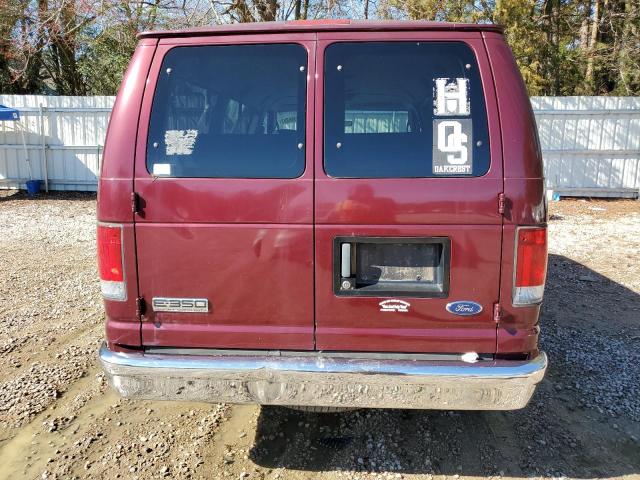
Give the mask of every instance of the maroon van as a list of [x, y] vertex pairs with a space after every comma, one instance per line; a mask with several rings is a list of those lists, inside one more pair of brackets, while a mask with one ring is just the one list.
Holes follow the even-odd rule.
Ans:
[[546, 215], [541, 156], [532, 112], [523, 82], [499, 26], [418, 22], [362, 22], [337, 20], [227, 25], [201, 29], [142, 33], [111, 116], [99, 185], [97, 234], [100, 277], [106, 312], [106, 341], [99, 354], [110, 384], [124, 397], [281, 405], [318, 409], [353, 407], [444, 409], [516, 409], [526, 405], [544, 374], [548, 359], [538, 348], [538, 316], [544, 288], [547, 258]]

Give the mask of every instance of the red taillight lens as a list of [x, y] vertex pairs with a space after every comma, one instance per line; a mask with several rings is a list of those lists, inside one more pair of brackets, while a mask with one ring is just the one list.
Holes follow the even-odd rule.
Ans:
[[126, 291], [124, 279], [122, 249], [122, 227], [117, 225], [105, 225], [99, 224], [97, 228], [97, 241], [98, 267], [102, 293], [105, 298], [116, 300], [124, 300], [126, 297]]
[[543, 295], [547, 264], [547, 233], [546, 228], [520, 228], [517, 230], [514, 287], [514, 305], [524, 305], [537, 303], [541, 301]]
[[97, 229], [97, 242], [99, 271], [100, 279], [110, 281], [123, 281], [122, 256], [122, 236], [121, 227], [117, 226], [109, 226], [99, 225]]
[[530, 229], [526, 228], [522, 228], [518, 230], [517, 249], [516, 286], [521, 287], [538, 286], [544, 284], [546, 274], [547, 256], [547, 240], [546, 229], [542, 228]]

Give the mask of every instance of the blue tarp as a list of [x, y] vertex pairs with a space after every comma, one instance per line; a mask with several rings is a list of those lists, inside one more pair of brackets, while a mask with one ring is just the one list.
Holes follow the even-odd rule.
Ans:
[[7, 106], [0, 105], [0, 121], [17, 121], [21, 118], [18, 110]]

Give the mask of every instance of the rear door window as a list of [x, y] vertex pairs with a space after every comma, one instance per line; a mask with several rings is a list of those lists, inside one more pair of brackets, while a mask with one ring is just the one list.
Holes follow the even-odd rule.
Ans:
[[357, 43], [335, 43], [328, 46], [325, 52], [324, 79], [324, 168], [329, 176], [347, 178], [377, 178], [481, 176], [488, 172], [490, 162], [487, 119], [482, 85], [475, 56], [470, 47], [461, 42], [361, 42]]
[[175, 177], [271, 178], [296, 178], [304, 172], [305, 103], [307, 70], [307, 54], [304, 46], [291, 44], [179, 47], [171, 49], [164, 57], [153, 101], [147, 146], [147, 169], [152, 175]]

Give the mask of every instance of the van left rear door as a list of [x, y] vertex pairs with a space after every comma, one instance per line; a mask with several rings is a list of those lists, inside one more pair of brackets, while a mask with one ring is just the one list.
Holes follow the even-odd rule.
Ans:
[[134, 190], [138, 194], [135, 221], [139, 292], [146, 306], [142, 318], [142, 344], [147, 347], [275, 349], [313, 349], [313, 186], [312, 155], [313, 133], [307, 105], [312, 105], [313, 93], [314, 37], [304, 34], [259, 36], [248, 35], [161, 40], [157, 49], [144, 98], [137, 145]]

